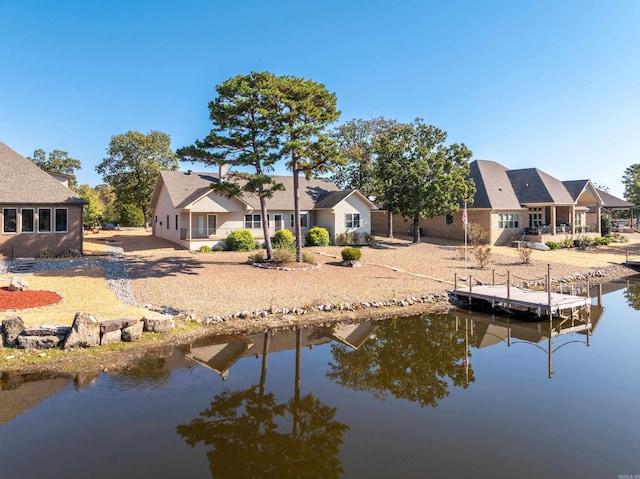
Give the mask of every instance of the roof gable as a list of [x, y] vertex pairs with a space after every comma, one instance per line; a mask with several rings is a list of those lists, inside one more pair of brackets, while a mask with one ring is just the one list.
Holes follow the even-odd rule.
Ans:
[[42, 204], [75, 204], [80, 205], [87, 204], [87, 201], [75, 193], [31, 161], [25, 158], [0, 141], [0, 203], [31, 204], [35, 203]]
[[476, 187], [476, 192], [472, 208], [509, 209], [521, 209], [520, 203], [514, 191], [513, 187], [507, 174], [508, 170], [503, 166], [493, 161], [481, 160], [475, 160], [470, 165], [470, 173], [469, 177], [474, 180]]

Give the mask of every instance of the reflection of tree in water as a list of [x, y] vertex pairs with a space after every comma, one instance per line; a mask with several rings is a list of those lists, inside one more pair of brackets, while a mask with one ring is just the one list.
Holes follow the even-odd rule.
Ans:
[[[177, 431], [191, 447], [201, 442], [212, 448], [207, 452], [212, 478], [337, 478], [343, 472], [339, 458], [339, 447], [342, 443], [342, 436], [349, 427], [333, 419], [337, 409], [329, 407], [311, 394], [301, 397], [300, 391], [301, 373], [301, 333], [298, 329], [296, 337], [296, 369], [294, 385], [295, 395], [286, 403], [278, 403], [273, 393], [265, 393], [269, 344], [269, 333], [265, 335], [261, 376], [259, 384], [244, 391], [224, 391], [215, 397], [210, 407], [188, 424], [178, 426]], [[284, 429], [286, 424], [291, 424], [290, 431]]]
[[388, 393], [395, 397], [418, 403], [422, 407], [428, 405], [435, 407], [440, 399], [448, 396], [449, 379], [453, 386], [466, 388], [475, 379], [470, 365], [465, 365], [466, 351], [464, 327], [456, 331], [456, 324], [450, 316], [442, 314], [432, 314], [427, 316], [411, 319], [407, 318], [384, 322], [376, 332], [376, 338], [371, 338], [357, 350], [351, 350], [340, 344], [332, 344], [334, 363], [330, 363], [327, 376], [341, 385], [355, 390], [368, 392], [378, 399], [384, 399]]
[[630, 307], [636, 310], [640, 310], [640, 283], [636, 283], [634, 284], [629, 284], [627, 288], [624, 293], [625, 298]]
[[[293, 398], [287, 403], [278, 403], [272, 393], [261, 394], [259, 386], [243, 391], [225, 391], [215, 397], [210, 407], [188, 424], [178, 426], [177, 431], [191, 447], [200, 442], [212, 447], [207, 453], [213, 478], [316, 478], [338, 477], [342, 471], [339, 459], [339, 447], [342, 442], [342, 436], [349, 427], [334, 420], [336, 409], [328, 407], [311, 394], [302, 397], [297, 405]], [[282, 430], [291, 422], [283, 420], [288, 414], [297, 422], [296, 433]]]

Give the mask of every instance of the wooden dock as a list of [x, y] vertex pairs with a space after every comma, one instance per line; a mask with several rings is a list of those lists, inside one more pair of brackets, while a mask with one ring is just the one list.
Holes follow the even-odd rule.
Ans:
[[472, 287], [455, 288], [449, 292], [450, 296], [456, 296], [457, 305], [462, 305], [466, 301], [471, 310], [475, 301], [481, 301], [495, 309], [502, 309], [514, 312], [527, 312], [534, 313], [540, 316], [552, 316], [561, 317], [590, 306], [591, 301], [588, 297], [526, 289], [513, 286], [501, 285], [476, 285]]

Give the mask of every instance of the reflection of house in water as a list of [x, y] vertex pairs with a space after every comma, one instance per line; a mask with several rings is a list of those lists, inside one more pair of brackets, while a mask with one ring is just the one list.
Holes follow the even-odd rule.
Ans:
[[[574, 316], [570, 318], [555, 318], [551, 321], [521, 321], [509, 316], [499, 316], [477, 313], [455, 311], [456, 323], [458, 327], [466, 328], [471, 334], [464, 336], [474, 338], [474, 344], [467, 344], [467, 347], [473, 346], [479, 349], [505, 342], [509, 346], [518, 343], [531, 343], [544, 350], [547, 354], [549, 378], [553, 376], [552, 365], [552, 354], [567, 343], [562, 344], [553, 349], [553, 339], [564, 335], [577, 334], [584, 336], [584, 340], [579, 340], [590, 346], [590, 337], [594, 332], [605, 309], [599, 304], [591, 304], [589, 312], [581, 311], [579, 316]], [[546, 349], [538, 344], [547, 341]]]
[[0, 381], [1, 388], [0, 393], [0, 426], [10, 421], [39, 404], [48, 398], [56, 394], [73, 382], [70, 378], [62, 377], [29, 381], [23, 382], [21, 376], [15, 376], [20, 379], [18, 384], [5, 385], [5, 375], [3, 374]]
[[[285, 351], [296, 350], [298, 346], [297, 330], [282, 330], [269, 333], [261, 333], [250, 335], [219, 336], [200, 339], [191, 344], [185, 356], [192, 361], [217, 372], [224, 380], [228, 377], [231, 366], [244, 357], [258, 357]], [[329, 343], [334, 340], [357, 349], [372, 335], [376, 328], [371, 322], [367, 321], [356, 324], [340, 324], [324, 328], [304, 329], [301, 334], [300, 348], [308, 348]]]

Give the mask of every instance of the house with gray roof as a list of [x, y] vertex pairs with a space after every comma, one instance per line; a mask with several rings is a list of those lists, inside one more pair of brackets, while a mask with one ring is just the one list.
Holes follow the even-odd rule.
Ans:
[[[561, 181], [536, 168], [510, 170], [497, 162], [485, 160], [474, 160], [470, 165], [470, 178], [474, 180], [477, 189], [473, 203], [468, 205], [467, 212], [468, 222], [480, 225], [488, 233], [488, 243], [494, 245], [510, 244], [514, 240], [524, 239], [535, 242], [558, 241], [566, 237], [577, 238], [583, 235], [600, 236], [600, 216], [605, 213], [602, 192], [595, 187], [590, 180]], [[464, 241], [464, 232], [461, 210], [453, 214], [424, 220], [422, 226], [425, 235]], [[402, 218], [394, 218], [394, 230], [403, 233], [410, 227], [410, 221]], [[383, 221], [376, 217], [374, 223], [382, 229]]]
[[[246, 193], [230, 198], [211, 190], [211, 184], [218, 182], [223, 172], [196, 172], [190, 171], [161, 171], [155, 187], [150, 206], [153, 216], [152, 220], [153, 234], [158, 237], [162, 237], [191, 250], [197, 250], [203, 246], [213, 247], [224, 242], [229, 233], [235, 230], [244, 229], [251, 231], [256, 239], [264, 239], [262, 221], [267, 221], [271, 236], [280, 229], [294, 229], [293, 176], [273, 176], [274, 181], [284, 184], [286, 190], [276, 192], [267, 202], [268, 215], [266, 219], [261, 216], [259, 198], [255, 195]], [[303, 237], [312, 226], [325, 227], [334, 241], [341, 232], [371, 233], [371, 211], [377, 209], [375, 205], [357, 190], [339, 190], [337, 186], [327, 179], [315, 178], [308, 180], [302, 177], [300, 181], [300, 211]]]
[[5, 144], [0, 141], [0, 213], [1, 217], [0, 254], [10, 258], [23, 257], [35, 257], [44, 252], [53, 254], [72, 249], [82, 252], [83, 222], [83, 208], [87, 201], [65, 186], [65, 180], [58, 176], [54, 177], [20, 155]]

